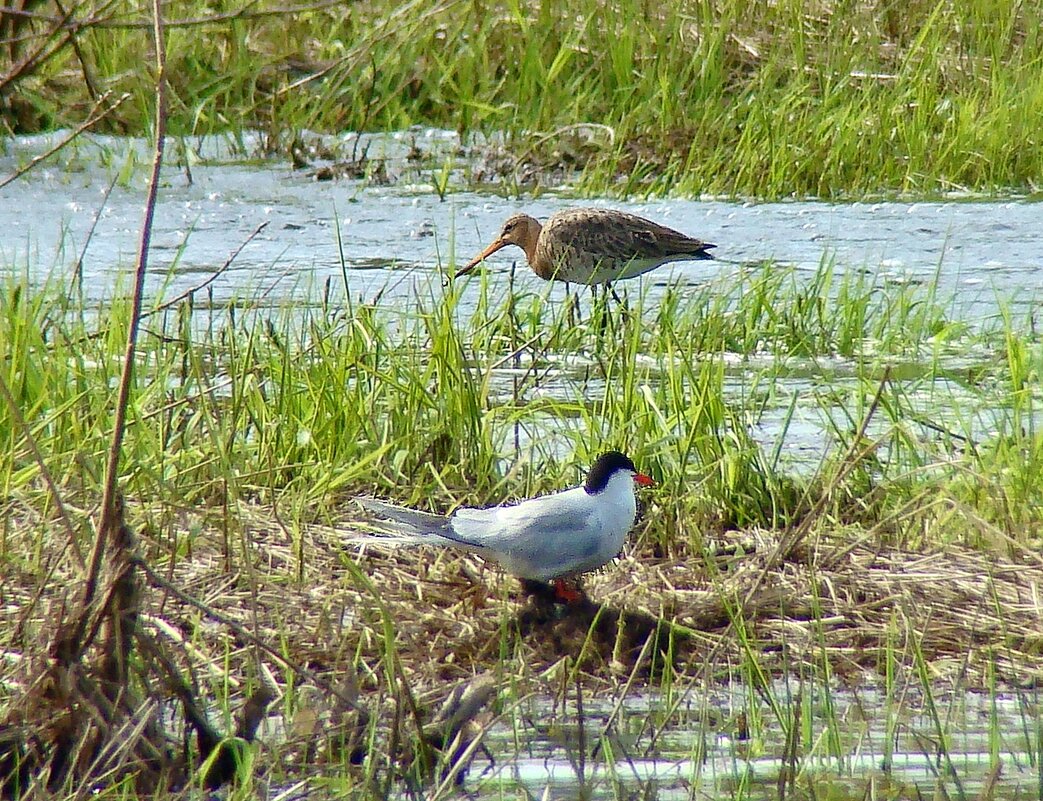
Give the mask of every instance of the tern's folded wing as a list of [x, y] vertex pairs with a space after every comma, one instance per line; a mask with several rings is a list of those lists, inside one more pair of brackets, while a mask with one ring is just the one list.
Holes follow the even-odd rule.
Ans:
[[394, 522], [414, 534], [440, 534], [449, 528], [447, 520], [444, 516], [414, 510], [399, 506], [375, 498], [361, 497], [356, 499], [362, 507], [369, 511]]
[[496, 548], [518, 545], [530, 539], [544, 539], [550, 536], [565, 536], [587, 529], [592, 509], [587, 494], [579, 488], [526, 500], [514, 505], [479, 509], [461, 508], [450, 517], [450, 524], [455, 535], [477, 546]]
[[452, 516], [450, 523], [455, 540], [481, 551], [500, 562], [509, 572], [522, 577], [545, 580], [598, 566], [606, 561], [602, 556], [602, 535], [588, 495], [580, 488], [577, 496], [571, 491], [525, 501], [517, 505], [483, 510], [460, 510]]

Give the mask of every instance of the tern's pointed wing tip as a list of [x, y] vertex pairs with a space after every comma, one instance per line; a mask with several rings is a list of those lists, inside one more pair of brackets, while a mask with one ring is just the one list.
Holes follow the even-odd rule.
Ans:
[[373, 512], [378, 511], [387, 504], [386, 503], [372, 496], [357, 496], [352, 500], [365, 510]]
[[372, 514], [387, 517], [395, 517], [402, 514], [417, 515], [424, 515], [428, 513], [420, 512], [371, 496], [356, 496], [353, 500], [364, 510]]

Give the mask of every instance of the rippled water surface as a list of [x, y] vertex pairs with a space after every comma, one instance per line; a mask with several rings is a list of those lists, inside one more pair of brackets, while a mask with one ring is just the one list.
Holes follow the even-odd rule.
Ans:
[[[455, 135], [437, 130], [372, 137], [361, 147], [393, 182], [360, 179], [316, 180], [314, 167], [294, 170], [285, 160], [243, 160], [224, 140], [170, 142], [152, 238], [149, 290], [153, 298], [170, 299], [205, 282], [252, 233], [265, 226], [207, 289], [216, 304], [236, 297], [256, 307], [318, 300], [323, 285], [342, 298], [345, 276], [352, 298], [379, 299], [386, 310], [404, 309], [415, 297], [439, 297], [447, 270], [473, 256], [494, 237], [506, 216], [520, 209], [541, 217], [578, 202], [552, 193], [522, 200], [451, 190], [442, 201], [434, 189], [440, 165], [460, 151]], [[666, 287], [729, 281], [744, 263], [769, 259], [811, 275], [827, 260], [839, 271], [857, 271], [877, 286], [938, 281], [937, 297], [950, 306], [947, 317], [977, 325], [993, 324], [1001, 310], [1020, 320], [1034, 313], [1043, 287], [1043, 205], [1027, 199], [987, 201], [956, 197], [932, 202], [869, 202], [842, 204], [815, 202], [747, 203], [716, 200], [584, 201], [631, 210], [717, 244], [717, 260], [668, 265], [626, 285], [644, 287], [650, 305]], [[0, 269], [68, 283], [82, 254], [83, 289], [90, 298], [110, 295], [121, 279], [125, 288], [137, 248], [150, 155], [144, 143], [96, 137], [81, 140], [0, 191]], [[771, 396], [749, 427], [754, 437], [796, 469], [813, 469], [827, 447], [835, 414], [850, 427], [829, 393], [857, 381], [857, 364], [841, 359], [788, 360], [768, 356], [775, 374]], [[942, 374], [908, 387], [909, 395], [933, 419], [957, 418], [988, 435], [1001, 411], [962, 401], [964, 387]], [[595, 397], [604, 390], [588, 354], [544, 354], [560, 366], [546, 371], [538, 392], [568, 398]], [[757, 354], [725, 354], [728, 394], [745, 398], [761, 365]], [[8, 174], [53, 143], [53, 136], [10, 141], [0, 161], [0, 174]], [[510, 263], [521, 260], [521, 251], [509, 247], [492, 257], [487, 274], [494, 287], [507, 289]], [[565, 286], [545, 283], [523, 267], [517, 271], [515, 289], [549, 293], [552, 299], [564, 299]], [[554, 450], [554, 431], [530, 427], [497, 434], [523, 445], [537, 436]], [[946, 354], [945, 368], [957, 376], [970, 359], [991, 359], [990, 354], [964, 354], [957, 350]], [[478, 294], [478, 280], [465, 284], [463, 308]], [[511, 393], [510, 364], [493, 376]], [[915, 377], [931, 368], [911, 363], [901, 369]]]
[[796, 798], [980, 798], [984, 785], [993, 784], [994, 798], [1035, 798], [1043, 780], [1035, 741], [1039, 699], [1032, 693], [951, 696], [941, 692], [931, 700], [942, 713], [935, 718], [926, 699], [915, 693], [889, 699], [876, 690], [831, 692], [779, 682], [770, 691], [800, 721], [795, 760], [787, 757], [784, 732], [760, 697], [739, 686], [716, 688], [699, 697], [639, 694], [620, 703], [585, 698], [583, 731], [576, 723], [575, 700], [562, 707], [534, 700], [525, 718], [536, 723], [536, 736], [518, 737], [508, 725], [494, 726], [487, 741], [495, 762], [477, 757], [467, 783], [481, 797], [493, 797], [520, 784], [536, 797], [547, 791], [554, 798], [578, 797], [583, 787], [591, 798], [780, 798], [780, 776], [791, 775]]
[[[267, 289], [273, 302], [291, 295], [306, 281], [342, 280], [336, 228], [339, 224], [352, 293], [367, 297], [382, 289], [393, 294], [440, 281], [449, 262], [469, 259], [495, 235], [504, 218], [519, 209], [540, 217], [577, 202], [555, 196], [518, 200], [465, 192], [450, 192], [443, 203], [434, 190], [435, 170], [413, 165], [405, 156], [413, 145], [429, 154], [453, 153], [458, 144], [453, 135], [434, 130], [376, 138], [367, 149], [371, 159], [385, 159], [397, 181], [386, 187], [363, 180], [316, 181], [310, 169], [293, 170], [286, 161], [236, 161], [221, 140], [170, 145], [156, 215], [151, 257], [152, 289], [169, 295], [192, 287], [217, 267], [262, 223], [269, 223], [214, 285], [216, 299], [255, 295]], [[668, 265], [643, 278], [654, 287], [676, 282], [701, 282], [733, 270], [736, 263], [769, 258], [812, 271], [825, 259], [834, 259], [842, 269], [868, 270], [879, 282], [931, 280], [937, 272], [944, 295], [954, 294], [960, 317], [994, 314], [1000, 304], [1023, 308], [1037, 301], [1043, 280], [1043, 205], [1026, 200], [981, 201], [956, 198], [946, 201], [831, 204], [815, 202], [747, 203], [710, 200], [593, 203], [627, 209], [717, 244], [718, 261]], [[56, 160], [0, 190], [0, 261], [6, 269], [28, 267], [37, 274], [69, 272], [86, 243], [96, 215], [100, 215], [83, 262], [87, 287], [102, 295], [134, 260], [150, 157], [143, 144], [96, 137], [62, 151]], [[0, 163], [0, 174], [7, 174], [45, 148], [51, 139], [39, 136], [9, 143]], [[494, 255], [490, 264], [506, 265], [522, 256], [515, 248]], [[539, 278], [521, 270], [520, 285], [544, 288]], [[109, 183], [121, 175], [108, 200], [102, 200]], [[507, 281], [501, 271], [492, 280]]]

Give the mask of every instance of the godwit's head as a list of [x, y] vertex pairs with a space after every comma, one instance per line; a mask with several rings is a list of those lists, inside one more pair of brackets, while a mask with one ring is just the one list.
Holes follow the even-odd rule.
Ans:
[[533, 262], [536, 246], [541, 230], [541, 225], [536, 219], [528, 215], [520, 213], [509, 217], [503, 225], [499, 235], [491, 244], [469, 263], [457, 272], [456, 277], [464, 276], [485, 259], [497, 251], [509, 245], [516, 245], [524, 250], [529, 264]]

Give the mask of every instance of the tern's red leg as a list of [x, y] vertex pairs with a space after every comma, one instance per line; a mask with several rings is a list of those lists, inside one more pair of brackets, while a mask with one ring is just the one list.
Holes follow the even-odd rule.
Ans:
[[577, 587], [566, 580], [561, 578], [554, 580], [555, 599], [569, 605], [576, 604], [584, 598], [584, 594]]

